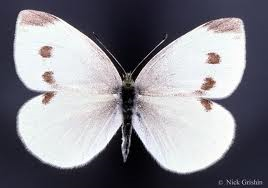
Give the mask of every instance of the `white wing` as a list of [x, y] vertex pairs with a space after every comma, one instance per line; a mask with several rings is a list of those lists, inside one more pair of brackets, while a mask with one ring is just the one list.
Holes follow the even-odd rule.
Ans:
[[122, 123], [122, 115], [116, 98], [111, 95], [92, 95], [84, 93], [84, 94], [77, 92], [61, 92], [53, 93], [51, 92], [36, 97], [27, 102], [20, 110], [17, 118], [18, 130], [18, 134], [29, 151], [43, 162], [59, 168], [71, 168], [83, 165], [90, 161], [93, 157], [103, 150]]
[[25, 10], [20, 12], [17, 20], [14, 47], [14, 55], [17, 73], [26, 86], [33, 90], [44, 91], [51, 91], [63, 89], [87, 89], [93, 93], [110, 93], [121, 84], [121, 79], [114, 65], [101, 49], [91, 40], [86, 36], [59, 18], [47, 13], [30, 10]]
[[208, 98], [223, 98], [231, 94], [238, 85], [242, 77], [245, 66], [245, 34], [242, 20], [235, 18], [225, 18], [212, 21], [202, 25], [171, 43], [152, 58], [142, 70], [136, 80], [136, 84], [139, 90], [140, 94], [151, 96], [202, 96]]
[[230, 146], [234, 137], [235, 123], [231, 114], [225, 109], [219, 105], [204, 99], [199, 99], [176, 97], [157, 97], [139, 96], [136, 110], [133, 119], [133, 126], [138, 135], [147, 149], [162, 167], [168, 170], [179, 173], [191, 173], [205, 168], [211, 165], [221, 158]]
[[17, 73], [26, 86], [33, 90], [44, 91], [45, 93], [31, 100], [24, 105], [19, 112], [17, 123], [19, 135], [28, 149], [37, 157], [44, 162], [57, 167], [64, 168], [71, 168], [85, 164], [103, 149], [120, 126], [122, 122], [121, 112], [118, 105], [118, 90], [121, 85], [121, 79], [116, 69], [110, 60], [100, 48], [88, 38], [70, 25], [58, 18], [50, 14], [42, 12], [30, 10], [21, 11], [17, 21], [14, 48], [14, 53]]
[[245, 66], [245, 35], [243, 23], [240, 19], [234, 18], [226, 18], [212, 21], [202, 25], [173, 42], [162, 50], [146, 64], [135, 81], [138, 93], [137, 100], [137, 106], [134, 113], [133, 124], [135, 130], [147, 149], [162, 167], [177, 173], [188, 173], [197, 171], [206, 168], [214, 163], [223, 156], [230, 146], [234, 137], [235, 123], [231, 114], [221, 106], [203, 98], [223, 98], [231, 94], [238, 85], [242, 77]]

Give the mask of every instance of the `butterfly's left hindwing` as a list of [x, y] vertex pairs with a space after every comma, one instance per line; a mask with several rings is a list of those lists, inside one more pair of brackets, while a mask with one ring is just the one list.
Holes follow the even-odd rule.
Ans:
[[111, 95], [89, 95], [85, 93], [75, 92], [63, 92], [51, 93], [46, 93], [29, 100], [20, 110], [17, 118], [18, 130], [18, 134], [28, 150], [35, 156], [43, 162], [50, 165], [60, 168], [71, 168], [81, 166], [89, 162], [95, 156], [105, 148], [108, 143], [120, 126], [122, 122], [122, 115], [116, 98]]

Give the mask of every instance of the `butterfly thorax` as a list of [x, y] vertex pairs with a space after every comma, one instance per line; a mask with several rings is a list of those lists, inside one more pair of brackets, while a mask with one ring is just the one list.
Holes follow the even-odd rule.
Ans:
[[121, 90], [121, 94], [122, 104], [121, 102], [122, 107], [123, 119], [123, 123], [121, 127], [122, 133], [122, 143], [121, 148], [124, 162], [126, 162], [128, 154], [129, 154], [129, 150], [131, 142], [132, 126], [132, 118], [133, 110], [135, 103], [135, 89], [134, 82], [132, 78], [130, 73], [127, 73], [124, 77], [122, 86]]

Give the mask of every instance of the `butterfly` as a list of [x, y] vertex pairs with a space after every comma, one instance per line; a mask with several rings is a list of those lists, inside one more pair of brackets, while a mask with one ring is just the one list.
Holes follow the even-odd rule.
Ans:
[[18, 76], [29, 89], [42, 93], [31, 99], [22, 106], [18, 113], [17, 120], [17, 128], [18, 134], [28, 151], [44, 163], [60, 168], [72, 168], [85, 165], [104, 149], [115, 134], [121, 127], [122, 135], [122, 143], [121, 148], [123, 160], [126, 161], [130, 150], [131, 136], [134, 129], [144, 146], [161, 167], [167, 170], [178, 173], [191, 173], [207, 168], [222, 158], [232, 144], [235, 136], [235, 121], [231, 113], [211, 99], [222, 99], [231, 95], [241, 81], [245, 67], [245, 34], [243, 22], [238, 18], [224, 18], [211, 21], [206, 23], [177, 39], [165, 47], [146, 63], [139, 72], [126, 73], [120, 64], [113, 62], [105, 52], [92, 40], [61, 19], [48, 13], [31, 10], [23, 10], [19, 14], [17, 19], [14, 46], [14, 53], [15, 65]]

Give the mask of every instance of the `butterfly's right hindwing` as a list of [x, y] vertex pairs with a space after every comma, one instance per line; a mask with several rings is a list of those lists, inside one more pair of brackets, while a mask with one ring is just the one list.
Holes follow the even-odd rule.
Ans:
[[231, 145], [234, 137], [235, 129], [235, 123], [231, 113], [218, 104], [204, 99], [199, 99], [176, 97], [162, 97], [140, 96], [138, 98], [137, 108], [134, 113], [133, 122], [133, 126], [139, 137], [142, 141], [145, 147], [162, 167], [168, 170], [178, 173], [192, 173], [206, 168], [213, 164], [221, 158], [229, 148]]

